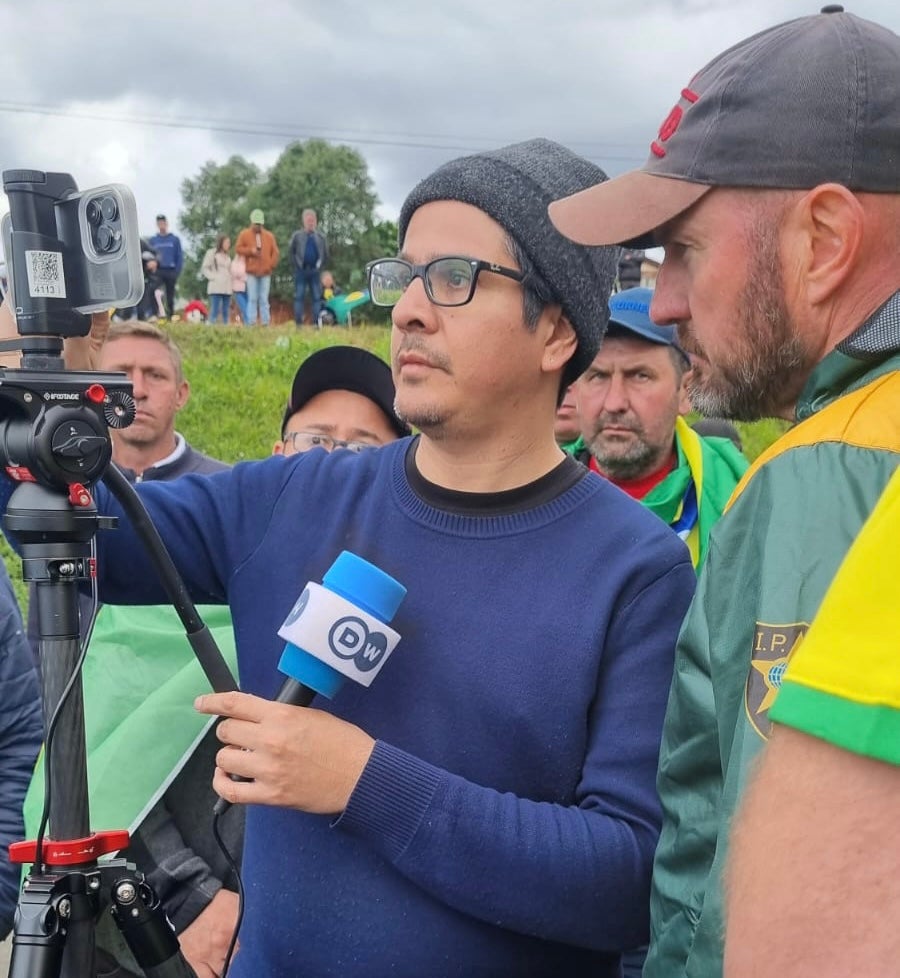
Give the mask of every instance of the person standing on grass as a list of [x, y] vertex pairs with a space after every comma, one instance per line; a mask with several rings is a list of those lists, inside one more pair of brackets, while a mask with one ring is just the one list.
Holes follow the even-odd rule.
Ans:
[[230, 256], [231, 240], [227, 234], [218, 234], [214, 248], [210, 248], [206, 253], [201, 264], [201, 273], [207, 280], [210, 303], [209, 322], [213, 324], [220, 318], [223, 324], [228, 324], [232, 292], [232, 275], [231, 266], [232, 260]]
[[239, 233], [236, 244], [236, 253], [245, 258], [247, 278], [247, 308], [246, 325], [255, 325], [258, 317], [261, 325], [268, 326], [270, 321], [270, 312], [269, 299], [271, 276], [278, 263], [280, 255], [275, 237], [265, 226], [265, 215], [261, 209], [257, 208], [250, 213], [250, 225]]
[[322, 349], [306, 358], [296, 372], [282, 422], [280, 439], [274, 445], [273, 454], [292, 455], [320, 446], [329, 452], [337, 447], [359, 452], [367, 448], [381, 446], [411, 434], [410, 427], [396, 415], [394, 408], [395, 390], [389, 366], [372, 353], [359, 347], [335, 346]]
[[327, 265], [328, 251], [325, 235], [318, 228], [318, 219], [315, 209], [305, 208], [301, 217], [302, 227], [294, 232], [291, 238], [289, 248], [295, 280], [294, 317], [296, 325], [302, 325], [304, 318], [304, 307], [306, 292], [310, 293], [313, 325], [319, 326], [319, 317], [323, 307], [323, 285], [321, 279], [322, 269]]
[[158, 273], [164, 292], [164, 306], [166, 318], [172, 319], [175, 308], [175, 292], [177, 281], [182, 271], [184, 256], [180, 238], [169, 230], [168, 222], [165, 214], [158, 214], [157, 219], [158, 233], [150, 238], [150, 245], [156, 253], [158, 262]]
[[231, 264], [231, 285], [233, 298], [238, 309], [241, 324], [247, 324], [248, 309], [247, 298], [247, 279], [246, 260], [242, 254], [235, 254]]
[[656, 325], [648, 316], [653, 291], [642, 287], [617, 292], [610, 300], [610, 322], [604, 341], [594, 361], [574, 386], [583, 440], [573, 453], [577, 459], [653, 511], [687, 543], [695, 568], [702, 564], [708, 548], [709, 535], [749, 464], [729, 439], [700, 437], [682, 417], [691, 409], [687, 389], [690, 378], [691, 361], [678, 344], [674, 327]]

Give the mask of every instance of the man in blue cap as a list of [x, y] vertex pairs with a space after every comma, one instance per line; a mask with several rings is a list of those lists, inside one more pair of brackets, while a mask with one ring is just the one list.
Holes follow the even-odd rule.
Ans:
[[610, 300], [610, 323], [600, 350], [575, 387], [583, 438], [575, 457], [652, 510], [687, 542], [695, 568], [705, 557], [710, 529], [719, 517], [749, 463], [727, 438], [701, 437], [681, 417], [691, 409], [685, 383], [691, 364], [688, 356], [677, 343], [674, 327], [657, 325], [648, 317], [652, 291], [646, 288], [633, 288], [615, 294]]

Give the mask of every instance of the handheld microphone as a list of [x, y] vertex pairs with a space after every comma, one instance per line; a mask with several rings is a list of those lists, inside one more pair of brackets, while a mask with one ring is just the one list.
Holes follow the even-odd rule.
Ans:
[[400, 635], [388, 627], [406, 593], [406, 588], [371, 563], [347, 551], [343, 551], [324, 575], [322, 584], [308, 583], [277, 634], [287, 642], [277, 668], [287, 676], [276, 698], [277, 702], [306, 706], [317, 693], [333, 699], [347, 678], [368, 687], [400, 640]]
[[[348, 678], [368, 688], [400, 640], [400, 635], [388, 626], [408, 591], [405, 587], [376, 566], [348, 551], [343, 551], [324, 575], [322, 584], [308, 583], [278, 632], [286, 643], [277, 668], [287, 676], [274, 701], [307, 707], [317, 693], [332, 699]], [[220, 797], [213, 808], [216, 815], [226, 811], [231, 804]], [[232, 780], [245, 780], [236, 775]]]

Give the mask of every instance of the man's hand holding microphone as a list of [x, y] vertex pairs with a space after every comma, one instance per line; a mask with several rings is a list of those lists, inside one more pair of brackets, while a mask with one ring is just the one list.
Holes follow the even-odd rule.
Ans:
[[347, 678], [368, 686], [401, 637], [388, 626], [407, 591], [402, 585], [371, 564], [345, 550], [323, 577], [323, 584], [309, 583], [279, 632], [287, 643], [278, 668], [288, 676], [275, 702], [238, 691], [197, 697], [195, 708], [202, 713], [224, 717], [216, 733], [225, 746], [218, 752], [213, 787], [226, 803], [263, 804], [295, 808], [315, 814], [337, 814], [343, 811], [373, 751], [375, 740], [358, 727], [319, 709], [306, 708], [317, 693], [332, 698]]

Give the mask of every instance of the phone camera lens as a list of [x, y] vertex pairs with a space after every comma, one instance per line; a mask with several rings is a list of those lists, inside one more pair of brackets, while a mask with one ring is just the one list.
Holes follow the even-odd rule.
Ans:
[[103, 219], [103, 215], [99, 200], [90, 200], [86, 206], [86, 215], [90, 224], [96, 226], [100, 224]]
[[98, 251], [102, 253], [110, 253], [118, 249], [121, 243], [121, 231], [115, 228], [103, 224], [97, 231], [95, 240]]
[[118, 207], [115, 198], [111, 196], [106, 196], [100, 199], [99, 204], [102, 215], [104, 221], [113, 221], [118, 215]]

